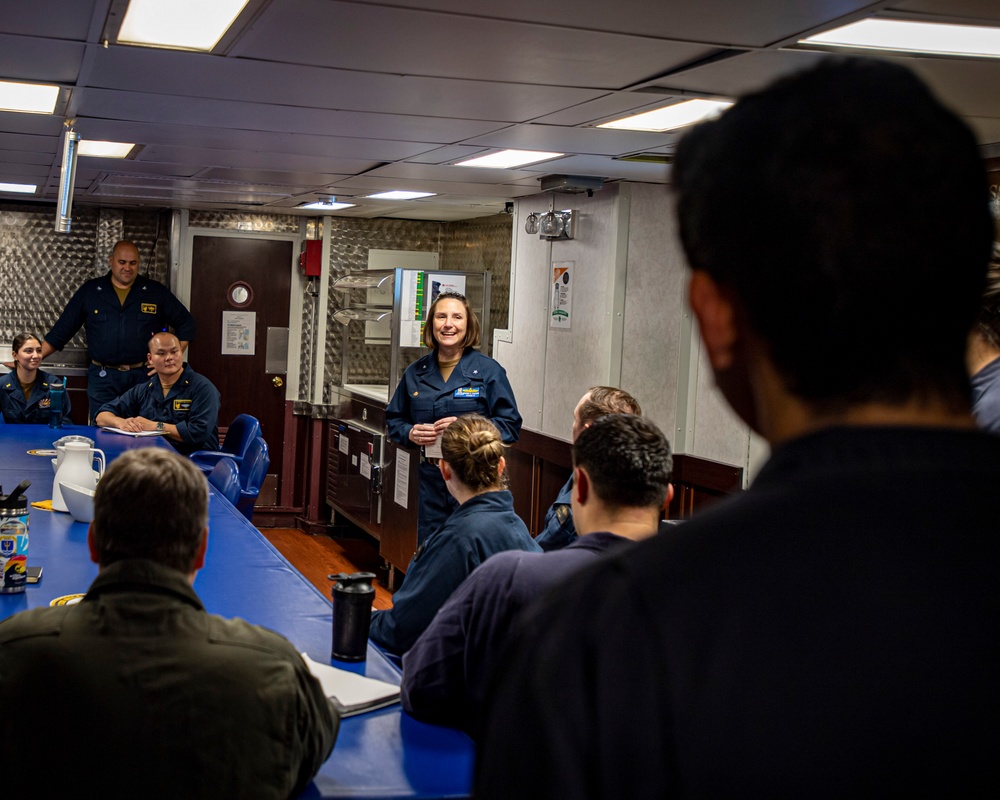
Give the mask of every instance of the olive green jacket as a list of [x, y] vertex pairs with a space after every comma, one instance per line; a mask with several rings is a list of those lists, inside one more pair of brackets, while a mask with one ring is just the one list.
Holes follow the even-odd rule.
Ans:
[[0, 751], [19, 776], [18, 782], [39, 796], [205, 798], [284, 798], [300, 794], [332, 751], [340, 720], [293, 645], [281, 636], [241, 620], [228, 620], [208, 614], [183, 574], [148, 560], [122, 560], [102, 570], [79, 605], [27, 610], [0, 622]]

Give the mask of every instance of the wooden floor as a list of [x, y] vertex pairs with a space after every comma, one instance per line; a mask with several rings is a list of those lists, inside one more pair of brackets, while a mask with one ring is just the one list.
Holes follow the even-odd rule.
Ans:
[[[368, 571], [378, 574], [382, 563], [376, 548], [368, 542], [360, 539], [334, 539], [321, 535], [311, 535], [295, 529], [275, 528], [261, 528], [261, 533], [312, 583], [326, 596], [330, 598], [332, 583], [326, 576], [334, 573]], [[373, 604], [376, 609], [392, 608], [392, 594], [380, 583], [375, 583], [376, 596]]]

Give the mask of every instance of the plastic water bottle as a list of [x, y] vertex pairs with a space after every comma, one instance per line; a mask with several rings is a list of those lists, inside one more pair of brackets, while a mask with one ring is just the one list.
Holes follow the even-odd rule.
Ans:
[[65, 404], [65, 379], [57, 380], [52, 381], [49, 385], [50, 412], [49, 419], [49, 428], [61, 428]]

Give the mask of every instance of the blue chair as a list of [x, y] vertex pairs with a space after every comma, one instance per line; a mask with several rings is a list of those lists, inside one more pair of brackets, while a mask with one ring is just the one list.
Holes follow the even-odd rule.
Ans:
[[258, 436], [250, 444], [243, 459], [239, 472], [241, 488], [240, 497], [236, 504], [237, 508], [242, 512], [247, 519], [252, 521], [254, 506], [270, 463], [268, 448], [264, 439]]
[[241, 489], [239, 471], [235, 462], [229, 458], [222, 458], [215, 466], [208, 475], [208, 481], [231, 503], [235, 506], [240, 498]]
[[223, 442], [219, 451], [202, 450], [191, 453], [188, 457], [207, 475], [221, 459], [229, 457], [239, 465], [252, 441], [261, 434], [260, 424], [256, 418], [247, 414], [240, 414], [235, 417], [226, 431]]

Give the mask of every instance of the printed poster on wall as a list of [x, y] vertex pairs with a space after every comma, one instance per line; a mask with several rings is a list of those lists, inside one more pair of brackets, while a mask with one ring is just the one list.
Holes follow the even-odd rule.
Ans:
[[223, 311], [221, 354], [226, 355], [255, 355], [256, 311]]
[[552, 282], [550, 287], [551, 297], [550, 320], [550, 329], [571, 330], [571, 322], [573, 285], [572, 276], [574, 271], [575, 261], [552, 262]]

